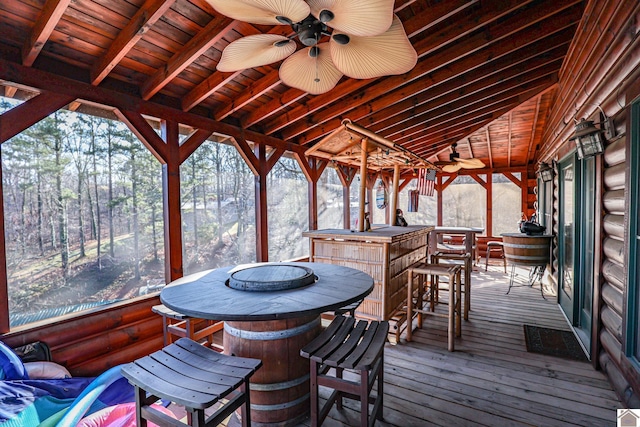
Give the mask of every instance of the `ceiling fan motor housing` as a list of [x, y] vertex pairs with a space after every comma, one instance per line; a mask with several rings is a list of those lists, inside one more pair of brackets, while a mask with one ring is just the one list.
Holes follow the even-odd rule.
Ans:
[[316, 19], [313, 15], [309, 15], [306, 19], [297, 24], [293, 25], [293, 29], [296, 31], [298, 38], [303, 45], [308, 46], [315, 46], [321, 37], [324, 30], [326, 32], [326, 25]]

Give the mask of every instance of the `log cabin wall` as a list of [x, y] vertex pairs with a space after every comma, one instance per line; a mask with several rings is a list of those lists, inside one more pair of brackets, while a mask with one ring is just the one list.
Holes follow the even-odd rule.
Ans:
[[91, 310], [78, 314], [61, 317], [54, 322], [42, 321], [40, 325], [31, 324], [23, 328], [18, 328], [7, 334], [2, 335], [2, 341], [8, 345], [14, 347], [37, 341], [45, 341], [51, 349], [53, 361], [66, 367], [73, 376], [96, 376], [113, 366], [135, 360], [161, 348], [163, 344], [162, 321], [161, 317], [151, 311], [151, 307], [159, 303], [159, 296], [146, 296], [111, 305], [108, 309]]
[[[574, 119], [586, 118], [601, 122], [601, 111], [614, 121], [616, 134], [607, 141], [599, 176], [602, 191], [598, 196], [596, 210], [603, 214], [596, 219], [596, 232], [602, 237], [596, 243], [596, 250], [600, 249], [600, 256], [596, 256], [595, 274], [593, 315], [594, 319], [591, 346], [592, 361], [595, 367], [604, 370], [621, 399], [631, 408], [640, 407], [640, 374], [625, 353], [625, 340], [628, 275], [627, 263], [629, 242], [624, 228], [629, 215], [629, 199], [625, 193], [628, 164], [627, 157], [629, 140], [625, 135], [631, 102], [638, 93], [629, 96], [629, 89], [640, 75], [639, 20], [640, 7], [637, 1], [608, 2], [590, 1], [561, 71], [555, 103], [543, 141], [540, 160], [549, 162], [561, 158], [575, 148], [569, 138], [574, 130]], [[558, 236], [558, 211], [561, 207], [558, 198], [558, 176], [554, 178], [553, 233]], [[554, 245], [552, 267], [554, 283], [557, 289], [558, 253], [557, 239]]]

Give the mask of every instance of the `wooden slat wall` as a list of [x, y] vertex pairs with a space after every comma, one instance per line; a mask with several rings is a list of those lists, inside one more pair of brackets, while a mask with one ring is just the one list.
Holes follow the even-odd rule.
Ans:
[[127, 302], [115, 304], [107, 309], [89, 311], [83, 314], [65, 316], [55, 323], [42, 322], [42, 325], [19, 329], [1, 337], [2, 341], [13, 347], [36, 341], [44, 341], [50, 346], [53, 360], [67, 368], [73, 376], [96, 376], [112, 366], [131, 361], [161, 348], [163, 344], [161, 317], [151, 311], [152, 306], [159, 303], [159, 297], [140, 297]]

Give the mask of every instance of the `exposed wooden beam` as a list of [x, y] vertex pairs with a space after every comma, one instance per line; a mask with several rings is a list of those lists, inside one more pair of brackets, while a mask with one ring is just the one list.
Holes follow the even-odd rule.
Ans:
[[0, 80], [5, 80], [24, 85], [28, 87], [72, 97], [73, 100], [81, 99], [116, 108], [135, 112], [152, 117], [171, 117], [180, 123], [196, 128], [209, 130], [227, 136], [238, 138], [244, 138], [258, 144], [264, 144], [290, 151], [304, 151], [304, 147], [252, 131], [239, 128], [235, 126], [195, 114], [188, 113], [166, 105], [144, 100], [126, 93], [112, 90], [99, 86], [93, 86], [74, 79], [59, 76], [31, 67], [26, 67], [0, 58]]
[[507, 138], [508, 142], [507, 149], [507, 166], [511, 168], [511, 154], [512, 146], [511, 148], [512, 140], [512, 128], [513, 110], [508, 113], [508, 127]]
[[490, 127], [488, 124], [485, 129], [486, 134], [487, 146], [489, 162], [489, 167], [493, 169], [493, 164], [492, 151], [491, 142]]
[[202, 144], [205, 141], [212, 135], [212, 131], [198, 129], [192, 132], [183, 142], [180, 146], [179, 150], [180, 156], [179, 163], [181, 164], [193, 154]]
[[231, 103], [226, 105], [222, 108], [214, 113], [214, 118], [217, 120], [222, 120], [240, 109], [271, 90], [275, 87], [281, 84], [279, 72], [275, 70], [257, 81], [238, 96], [233, 98]]
[[28, 38], [22, 48], [22, 64], [26, 66], [31, 66], [39, 54], [72, 0], [48, 0], [45, 3], [30, 33]]
[[147, 100], [157, 93], [180, 73], [189, 66], [208, 49], [223, 38], [224, 36], [236, 26], [238, 22], [225, 17], [214, 17], [195, 37], [191, 38], [187, 44], [169, 60], [165, 66], [159, 69], [142, 84], [141, 89], [141, 95], [143, 99]]
[[217, 91], [233, 80], [242, 72], [238, 71], [229, 73], [216, 71], [182, 98], [182, 107], [183, 111], [189, 111], [213, 93]]
[[[165, 142], [155, 131], [141, 114], [135, 112], [124, 110], [115, 110], [116, 115], [136, 136], [163, 165], [170, 161], [169, 156], [169, 151]], [[180, 164], [178, 156], [174, 161]]]
[[532, 148], [535, 140], [537, 127], [539, 118], [541, 101], [542, 97], [541, 93], [536, 100], [536, 105], [534, 114], [532, 122], [532, 126], [531, 131], [527, 153], [526, 164], [528, 164], [533, 158]]
[[32, 98], [0, 115], [0, 144], [17, 135], [31, 126], [50, 115], [71, 102], [76, 99], [75, 97], [51, 92], [44, 92]]
[[156, 22], [160, 19], [173, 4], [176, 0], [147, 0], [125, 27], [118, 34], [116, 38], [104, 54], [98, 60], [91, 69], [91, 84], [97, 85], [104, 80], [111, 71], [133, 47]]

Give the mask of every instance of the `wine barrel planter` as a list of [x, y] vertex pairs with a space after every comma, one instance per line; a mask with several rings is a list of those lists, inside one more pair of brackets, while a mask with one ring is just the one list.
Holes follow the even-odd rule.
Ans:
[[550, 260], [550, 245], [552, 237], [551, 235], [530, 236], [523, 233], [502, 233], [505, 256], [508, 262], [515, 265], [528, 266], [539, 266], [548, 264]]
[[241, 322], [229, 321], [225, 323], [224, 345], [225, 353], [232, 354], [241, 354], [245, 357], [261, 358], [264, 366], [251, 378], [251, 409], [253, 425], [295, 425], [303, 421], [308, 415], [310, 390], [308, 361], [300, 356], [300, 349], [315, 338], [321, 331], [321, 321], [319, 316], [310, 316], [301, 318], [258, 322]]

